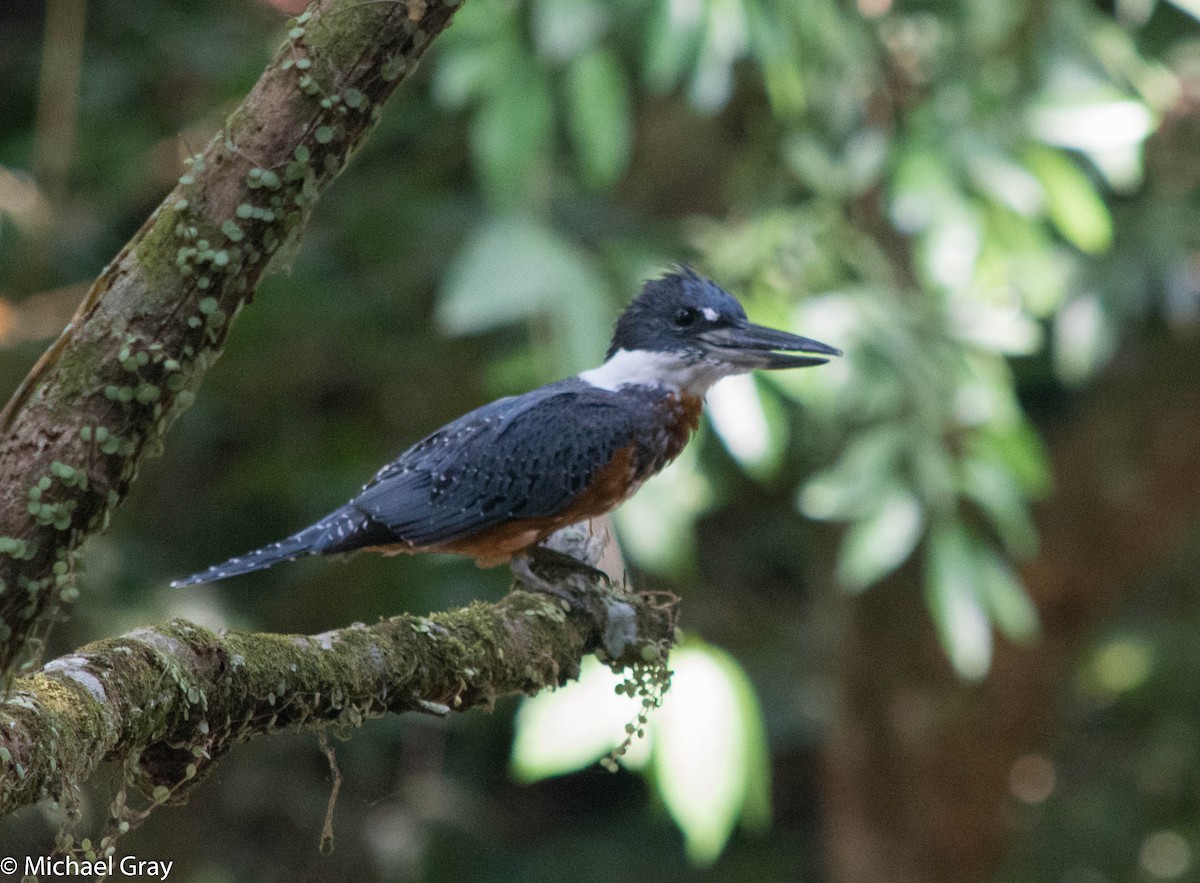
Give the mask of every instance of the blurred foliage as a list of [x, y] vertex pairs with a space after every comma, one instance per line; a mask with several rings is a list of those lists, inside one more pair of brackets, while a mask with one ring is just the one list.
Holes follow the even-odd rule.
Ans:
[[719, 856], [738, 822], [753, 830], [763, 829], [770, 821], [769, 761], [762, 718], [752, 687], [737, 662], [725, 652], [692, 638], [680, 644], [671, 655], [672, 683], [660, 706], [639, 720], [638, 713], [645, 703], [621, 690], [622, 679], [596, 660], [586, 660], [577, 683], [525, 700], [517, 716], [512, 759], [513, 774], [524, 783], [573, 772], [614, 755], [625, 768], [646, 773], [683, 834], [688, 857], [699, 865], [711, 865]]
[[[830, 587], [855, 592], [920, 588], [953, 669], [971, 679], [989, 671], [995, 631], [1020, 642], [1036, 638], [1038, 619], [1014, 573], [1038, 547], [1029, 506], [1050, 487], [1042, 434], [1125, 345], [1193, 332], [1200, 321], [1199, 204], [1200, 31], [1194, 3], [946, 0], [469, 0], [314, 220], [288, 273], [268, 279], [161, 462], [146, 470], [110, 533], [87, 548], [88, 579], [75, 618], [55, 636], [57, 651], [176, 613], [217, 625], [309, 632], [395, 611], [439, 608], [503, 592], [505, 577], [434, 557], [299, 563], [217, 587], [171, 594], [166, 580], [288, 532], [339, 503], [383, 462], [423, 434], [474, 406], [596, 363], [613, 317], [647, 273], [687, 258], [743, 299], [751, 316], [846, 348], [847, 358], [818, 370], [733, 380], [711, 394], [710, 420], [679, 462], [621, 509], [618, 526], [641, 585], [681, 590], [689, 629], [731, 653], [721, 657], [758, 692], [772, 765], [772, 827], [734, 833], [712, 873], [727, 879], [796, 879], [816, 866], [814, 751], [832, 702]], [[312, 741], [279, 739], [232, 756], [185, 810], [161, 812], [130, 840], [130, 851], [176, 857], [190, 880], [350, 877], [550, 880], [635, 873], [667, 880], [691, 877], [684, 856], [712, 860], [734, 817], [702, 848], [683, 845], [669, 818], [689, 827], [664, 791], [662, 813], [637, 777], [590, 770], [521, 787], [503, 779], [510, 734], [507, 709], [493, 719], [375, 722], [338, 750], [345, 774], [333, 857], [315, 852], [326, 793], [324, 759]], [[43, 7], [33, 0], [0, 4], [0, 107], [0, 378], [12, 389], [72, 308], [69, 287], [93, 278], [177, 178], [181, 158], [213, 134], [279, 40], [283, 16], [250, 0], [168, 5], [99, 0], [89, 3], [70, 185], [60, 198], [35, 181]], [[1078, 865], [1098, 880], [1129, 879], [1131, 854], [1153, 876], [1196, 844], [1197, 806], [1178, 792], [1111, 815], [1124, 783], [1150, 769], [1135, 756], [1102, 788], [1092, 768], [1042, 804], [1016, 879], [1057, 879]], [[1102, 638], [1095, 674], [1116, 697], [1090, 709], [1077, 738], [1094, 757], [1132, 737], [1135, 714], [1148, 715], [1180, 777], [1197, 775], [1196, 726], [1171, 717], [1189, 701], [1190, 670], [1155, 665], [1193, 640], [1187, 632]], [[31, 814], [2, 832], [15, 849], [45, 842], [47, 829]], [[738, 775], [747, 782], [763, 754], [747, 751]], [[896, 571], [918, 577], [872, 590]]]

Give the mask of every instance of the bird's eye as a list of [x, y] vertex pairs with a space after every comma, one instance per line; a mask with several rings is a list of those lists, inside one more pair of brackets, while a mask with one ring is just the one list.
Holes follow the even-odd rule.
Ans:
[[675, 325], [682, 328], [690, 326], [695, 322], [699, 315], [698, 311], [693, 308], [681, 308], [676, 313], [674, 319]]

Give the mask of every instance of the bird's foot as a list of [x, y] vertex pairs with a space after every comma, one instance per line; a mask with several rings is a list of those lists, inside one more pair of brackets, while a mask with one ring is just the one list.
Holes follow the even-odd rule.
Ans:
[[559, 598], [573, 607], [580, 606], [579, 594], [560, 578], [558, 582], [550, 580], [537, 571], [547, 569], [560, 571], [565, 575], [577, 574], [592, 581], [601, 580], [607, 588], [613, 582], [606, 572], [572, 556], [544, 546], [535, 546], [512, 558], [510, 565], [514, 577], [528, 588]]

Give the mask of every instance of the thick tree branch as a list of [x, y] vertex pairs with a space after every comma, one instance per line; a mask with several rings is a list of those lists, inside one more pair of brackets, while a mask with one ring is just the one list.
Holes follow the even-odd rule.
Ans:
[[0, 469], [0, 688], [22, 662], [29, 668], [40, 651], [39, 639], [74, 599], [74, 552], [90, 534], [102, 530], [129, 487], [144, 456], [158, 452], [173, 418], [187, 408], [204, 373], [222, 350], [233, 318], [249, 299], [273, 254], [296, 238], [323, 189], [337, 176], [378, 119], [382, 103], [413, 68], [432, 38], [447, 26], [459, 0], [376, 2], [321, 0], [298, 19], [258, 83], [203, 152], [191, 158], [177, 186], [95, 282], [71, 323], [39, 362], [4, 410]]
[[235, 744], [271, 732], [357, 724], [389, 712], [417, 711], [441, 715], [491, 703], [504, 694], [536, 692], [576, 676], [582, 655], [601, 649], [617, 664], [664, 659], [674, 637], [676, 607], [611, 588], [597, 588], [577, 575], [565, 577], [579, 599], [570, 606], [543, 594], [517, 590], [495, 604], [474, 603], [468, 607], [426, 617], [402, 615], [368, 626], [360, 624], [314, 636], [215, 633], [180, 619], [88, 645], [72, 655], [52, 661], [38, 673], [17, 679], [10, 699], [0, 709], [0, 815], [47, 797], [58, 799], [89, 776], [102, 760], [123, 760], [135, 784], [156, 801], [177, 798]]

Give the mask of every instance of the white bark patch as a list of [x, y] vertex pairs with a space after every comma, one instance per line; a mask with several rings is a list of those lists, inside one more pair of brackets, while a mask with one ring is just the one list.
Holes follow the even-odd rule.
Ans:
[[52, 661], [43, 666], [43, 672], [49, 673], [54, 672], [71, 679], [83, 686], [98, 702], [106, 702], [106, 691], [100, 680], [86, 668], [88, 661], [85, 657], [75, 655], [61, 658]]

